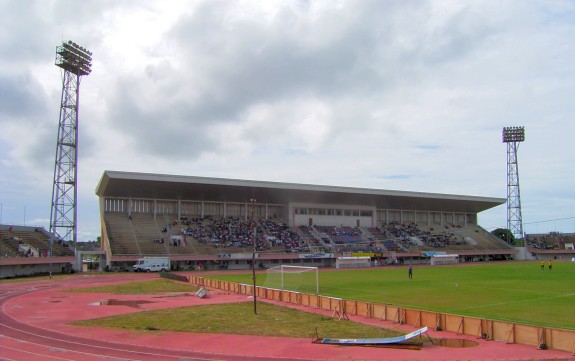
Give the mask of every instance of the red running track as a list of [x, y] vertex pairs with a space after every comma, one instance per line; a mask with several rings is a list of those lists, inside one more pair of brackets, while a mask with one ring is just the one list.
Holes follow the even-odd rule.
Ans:
[[[251, 360], [272, 361], [299, 360], [303, 361], [344, 360], [391, 360], [395, 361], [414, 360], [448, 361], [463, 360], [491, 361], [562, 360], [575, 360], [569, 353], [551, 350], [538, 350], [534, 347], [490, 341], [443, 332], [430, 332], [430, 336], [440, 338], [464, 338], [478, 342], [478, 346], [470, 348], [446, 348], [426, 343], [420, 351], [382, 348], [326, 345], [313, 344], [309, 338], [268, 337], [151, 331], [147, 332], [76, 326], [69, 324], [74, 321], [148, 310], [208, 304], [251, 301], [244, 296], [215, 290], [210, 291], [207, 298], [201, 299], [191, 296], [170, 297], [157, 295], [116, 295], [96, 293], [73, 293], [61, 291], [71, 288], [94, 286], [159, 277], [153, 274], [106, 274], [95, 276], [76, 276], [65, 279], [8, 283], [0, 283], [0, 360], [193, 360], [213, 361], [218, 360], [242, 361]], [[408, 332], [413, 331], [414, 327], [355, 316], [351, 320], [388, 328], [393, 328]], [[139, 308], [124, 306], [104, 306], [99, 304], [106, 299], [116, 299], [122, 301], [144, 301]], [[302, 307], [306, 312], [330, 313], [326, 311]]]

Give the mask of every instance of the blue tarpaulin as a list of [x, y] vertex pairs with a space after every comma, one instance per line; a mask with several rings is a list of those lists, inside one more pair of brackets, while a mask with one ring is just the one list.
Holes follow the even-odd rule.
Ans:
[[328, 338], [324, 338], [316, 342], [326, 344], [351, 345], [375, 345], [396, 344], [401, 343], [408, 340], [418, 336], [428, 331], [428, 327], [425, 327], [405, 335], [396, 337], [386, 338], [366, 338], [350, 339]]

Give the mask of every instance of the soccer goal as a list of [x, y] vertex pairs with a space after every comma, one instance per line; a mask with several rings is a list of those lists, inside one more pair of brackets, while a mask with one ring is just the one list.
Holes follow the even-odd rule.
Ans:
[[319, 286], [318, 267], [292, 266], [283, 265], [266, 269], [266, 279], [262, 287], [277, 289], [287, 290], [319, 294]]
[[433, 265], [441, 265], [458, 264], [459, 262], [459, 255], [455, 254], [442, 254], [438, 255], [433, 255], [431, 258], [430, 264]]
[[338, 257], [336, 261], [336, 268], [366, 268], [371, 266], [371, 258], [362, 256], [363, 257]]

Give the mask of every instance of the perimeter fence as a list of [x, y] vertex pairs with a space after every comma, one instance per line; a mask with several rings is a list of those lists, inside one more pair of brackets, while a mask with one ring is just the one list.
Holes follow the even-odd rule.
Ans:
[[[420, 328], [426, 326], [431, 329], [439, 331], [439, 330], [491, 340], [534, 346], [540, 349], [551, 349], [565, 351], [575, 354], [575, 330], [569, 330], [537, 326], [466, 316], [406, 308], [392, 305], [362, 301], [357, 301], [285, 290], [274, 289], [257, 286], [255, 295], [259, 298], [322, 309], [343, 315], [355, 315], [410, 325]], [[190, 276], [189, 282], [200, 286], [223, 290], [240, 294], [253, 295], [254, 286], [235, 282], [211, 279], [197, 276]]]

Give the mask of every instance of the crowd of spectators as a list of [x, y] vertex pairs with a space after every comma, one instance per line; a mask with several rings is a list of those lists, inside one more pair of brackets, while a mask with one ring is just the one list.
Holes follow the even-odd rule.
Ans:
[[[186, 225], [182, 227], [183, 235], [194, 238], [203, 243], [209, 244], [215, 247], [234, 247], [238, 248], [253, 247], [253, 230], [249, 223], [240, 221], [236, 218], [232, 217], [217, 219], [204, 218], [206, 219], [194, 219], [191, 224]], [[259, 249], [265, 250], [269, 247], [269, 243], [262, 242], [261, 237], [256, 230], [257, 238], [256, 243]]]
[[299, 252], [308, 251], [309, 249], [306, 241], [290, 228], [290, 227], [283, 223], [277, 223], [270, 219], [259, 222], [264, 231], [268, 240], [276, 246], [283, 246], [286, 252]]
[[[210, 217], [199, 218], [183, 221], [180, 233], [187, 237], [191, 237], [201, 242], [217, 247], [227, 248], [230, 247], [240, 248], [253, 247], [254, 230], [254, 226], [251, 222], [243, 221], [236, 217], [228, 217], [217, 219]], [[306, 243], [298, 234], [290, 229], [287, 225], [269, 219], [257, 221], [255, 225], [256, 249], [259, 251], [265, 251], [274, 248], [282, 248], [287, 252], [300, 252], [309, 250]]]
[[340, 226], [342, 227], [332, 226], [315, 226], [316, 229], [336, 244], [363, 243], [365, 241], [362, 236], [363, 233], [360, 228], [356, 227]]
[[325, 246], [322, 241], [321, 244], [312, 233], [311, 228], [307, 226], [303, 225], [298, 226], [299, 234], [300, 234], [304, 241], [308, 244], [316, 246]]
[[405, 224], [394, 221], [385, 225], [380, 229], [385, 232], [388, 237], [396, 241], [405, 249], [409, 249], [417, 246], [418, 241], [429, 247], [438, 248], [443, 248], [447, 246], [452, 246], [465, 245], [465, 242], [454, 234], [450, 232], [433, 232], [433, 227], [429, 230], [423, 230], [419, 228], [417, 224], [413, 223]]
[[357, 252], [380, 253], [385, 251], [378, 241], [372, 238], [366, 238], [359, 227], [339, 226], [316, 226], [314, 227], [321, 237], [321, 242], [328, 248], [336, 252]]
[[[364, 234], [361, 228], [345, 226], [300, 226], [297, 233], [286, 224], [269, 219], [259, 219], [255, 225], [256, 248], [260, 251], [283, 249], [284, 252], [310, 252], [310, 244], [323, 246], [322, 248], [339, 252], [371, 252], [404, 251], [412, 250], [422, 246], [434, 248], [444, 248], [450, 246], [467, 245], [462, 237], [446, 230], [436, 231], [431, 228], [427, 230], [422, 229], [415, 223], [404, 224], [396, 221], [388, 223], [380, 227], [370, 228], [368, 233]], [[200, 218], [183, 218], [179, 220], [174, 219], [163, 231], [172, 228], [179, 231], [179, 235], [219, 248], [253, 248], [254, 229], [252, 223], [236, 217], [215, 218], [211, 216]], [[318, 233], [313, 235], [314, 230]]]
[[573, 243], [575, 240], [575, 235], [571, 234], [565, 234], [557, 232], [551, 232], [547, 234], [526, 235], [526, 239], [528, 246], [533, 248], [540, 249], [565, 249], [565, 243]]

